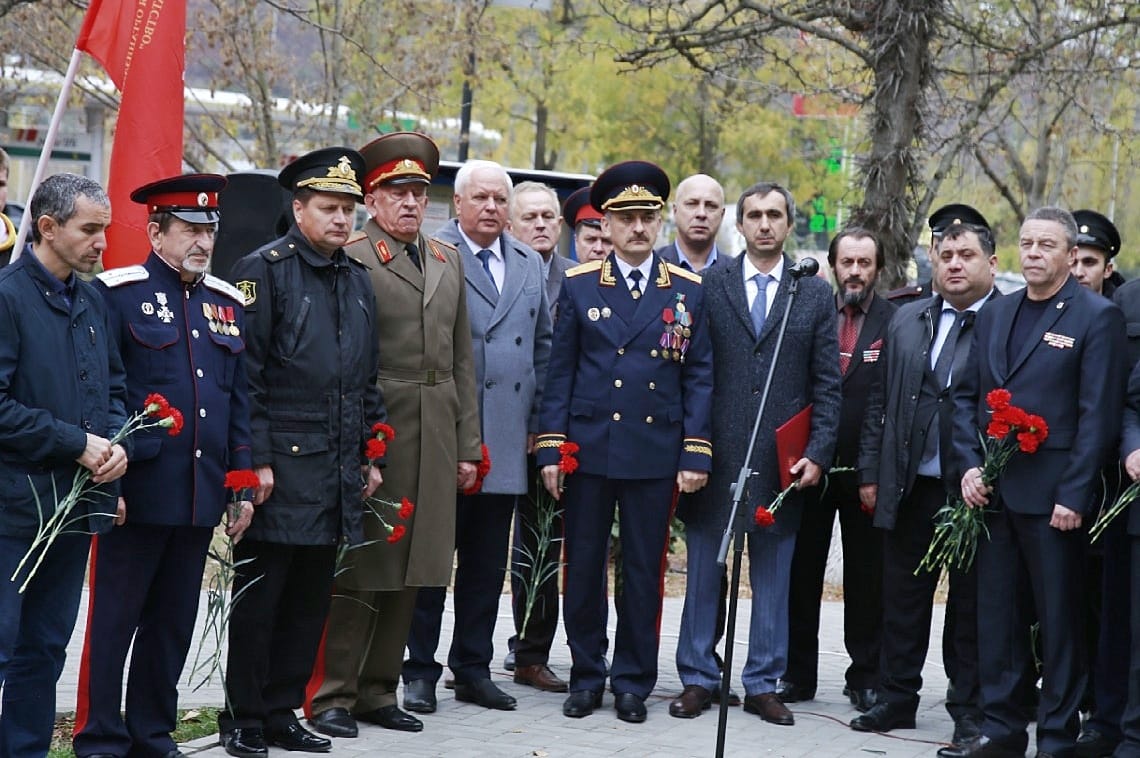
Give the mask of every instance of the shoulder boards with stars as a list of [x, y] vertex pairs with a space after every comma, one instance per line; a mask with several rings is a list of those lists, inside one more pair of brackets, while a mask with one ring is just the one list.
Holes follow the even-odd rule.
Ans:
[[213, 291], [227, 296], [241, 304], [245, 305], [246, 297], [239, 289], [228, 282], [210, 274], [206, 274], [202, 283], [205, 287]]
[[565, 276], [569, 278], [598, 271], [602, 265], [602, 260], [591, 261], [572, 267], [565, 272]]
[[710, 441], [702, 438], [686, 437], [683, 442], [684, 451], [688, 453], [702, 454], [712, 457], [712, 446]]
[[699, 284], [703, 281], [701, 275], [695, 273], [678, 265], [668, 262], [662, 261], [662, 263], [670, 274], [678, 276], [692, 282]]
[[149, 272], [143, 265], [134, 265], [130, 266], [118, 268], [105, 271], [96, 276], [107, 287], [112, 288], [133, 282], [146, 281], [149, 277]]
[[537, 436], [536, 441], [536, 450], [545, 449], [557, 449], [567, 440], [566, 435], [562, 433], [542, 433]]
[[445, 251], [449, 251], [454, 254], [458, 255], [458, 248], [450, 243], [434, 238], [428, 238], [427, 243], [433, 256], [438, 260], [442, 262], [446, 262], [446, 256]]
[[297, 254], [295, 245], [291, 244], [286, 247], [276, 246], [264, 249], [260, 252], [261, 256], [267, 261], [274, 263]]

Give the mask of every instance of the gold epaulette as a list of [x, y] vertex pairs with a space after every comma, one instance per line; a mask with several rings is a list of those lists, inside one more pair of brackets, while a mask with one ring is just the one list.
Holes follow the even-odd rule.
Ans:
[[695, 273], [676, 264], [666, 261], [665, 263], [670, 273], [698, 284], [702, 283], [702, 278], [700, 274]]
[[601, 268], [603, 261], [599, 260], [594, 260], [573, 267], [567, 270], [564, 275], [568, 278], [588, 273], [596, 272]]
[[712, 457], [712, 446], [710, 441], [702, 438], [695, 438], [685, 437], [683, 444], [684, 451], [690, 453], [703, 454]]
[[435, 237], [431, 237], [428, 239], [429, 243], [435, 243], [448, 249], [455, 252], [459, 252], [457, 246], [444, 240]]
[[538, 435], [536, 439], [536, 450], [553, 448], [558, 449], [566, 440], [566, 435], [562, 433], [544, 433]]

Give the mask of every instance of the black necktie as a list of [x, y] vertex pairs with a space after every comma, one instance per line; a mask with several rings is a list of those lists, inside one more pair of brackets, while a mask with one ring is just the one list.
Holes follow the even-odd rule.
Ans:
[[946, 388], [949, 383], [957, 343], [963, 330], [972, 326], [975, 314], [973, 311], [960, 312], [954, 311], [954, 320], [937, 359], [934, 370], [940, 388]]
[[640, 281], [642, 277], [642, 272], [638, 269], [634, 269], [630, 272], [629, 277], [633, 283], [630, 291], [631, 297], [635, 300], [639, 299], [642, 293], [641, 292]]
[[416, 267], [416, 268], [422, 272], [422, 266], [418, 247], [413, 243], [407, 243], [405, 249], [409, 258]]

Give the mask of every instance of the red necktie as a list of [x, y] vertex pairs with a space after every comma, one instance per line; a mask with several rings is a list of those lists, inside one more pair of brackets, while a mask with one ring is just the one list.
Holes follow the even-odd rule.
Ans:
[[856, 320], [857, 306], [847, 304], [844, 308], [844, 322], [839, 334], [839, 346], [840, 356], [839, 361], [841, 374], [845, 374], [850, 364], [857, 339], [857, 327]]

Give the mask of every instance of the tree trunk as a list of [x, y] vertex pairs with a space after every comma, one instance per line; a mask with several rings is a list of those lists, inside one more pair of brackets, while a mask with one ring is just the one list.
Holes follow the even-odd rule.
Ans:
[[909, 234], [915, 196], [921, 180], [914, 152], [923, 132], [927, 90], [931, 69], [930, 43], [933, 24], [943, 0], [882, 0], [875, 11], [878, 18], [868, 29], [868, 48], [872, 51], [874, 84], [869, 120], [870, 152], [862, 166], [864, 202], [853, 218], [880, 235], [887, 264], [881, 276], [889, 288], [905, 282], [905, 270], [914, 243]]

